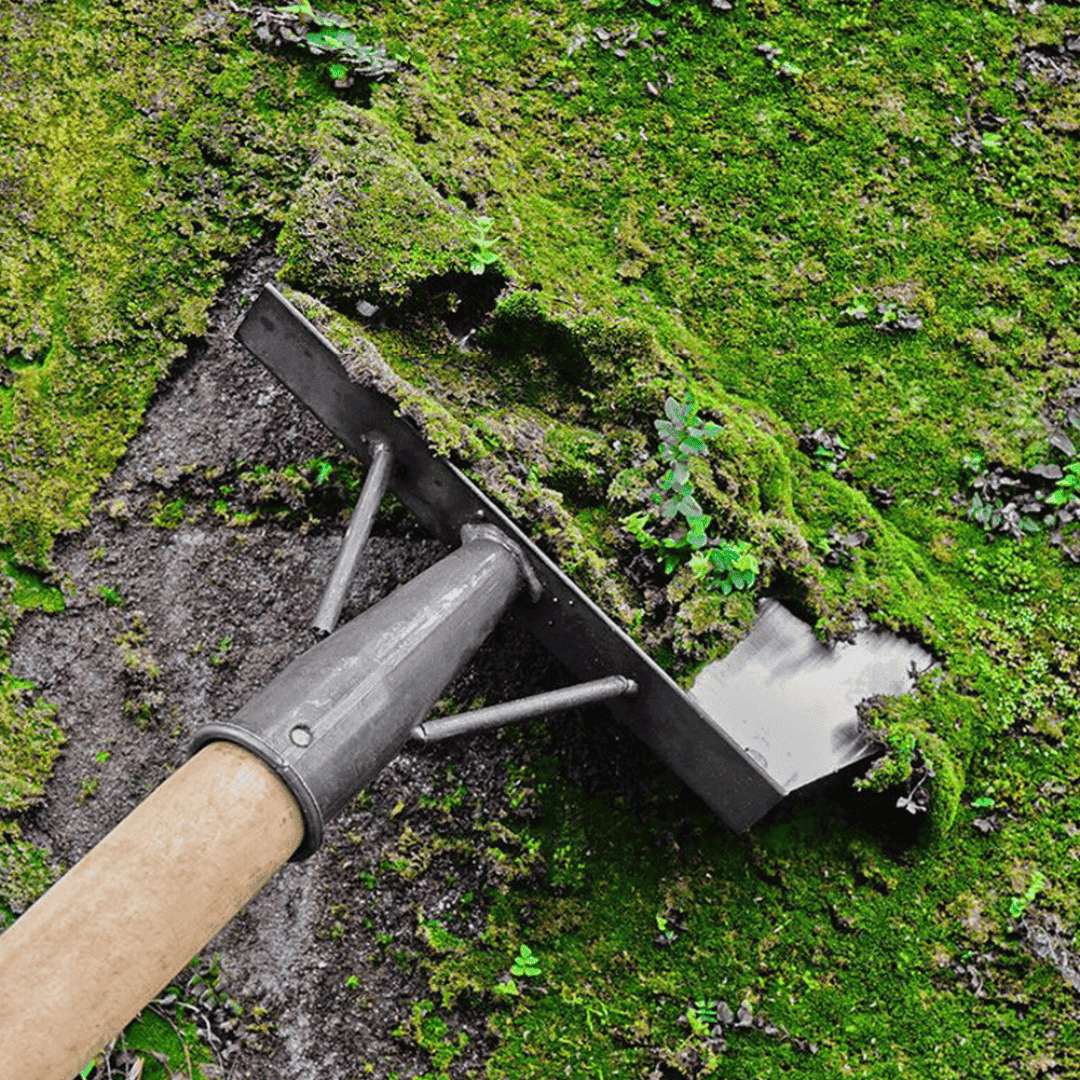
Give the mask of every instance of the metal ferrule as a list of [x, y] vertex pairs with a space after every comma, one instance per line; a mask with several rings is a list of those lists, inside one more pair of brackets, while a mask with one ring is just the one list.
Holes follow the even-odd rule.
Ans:
[[527, 580], [522, 568], [524, 557], [491, 534], [493, 526], [462, 528], [462, 546], [293, 661], [227, 723], [207, 724], [195, 733], [189, 751], [193, 755], [209, 741], [223, 739], [245, 746], [270, 766], [288, 786], [304, 815], [305, 836], [292, 861], [308, 858], [321, 844], [326, 823], [398, 753], [412, 730], [427, 714], [452, 678], [482, 644]]

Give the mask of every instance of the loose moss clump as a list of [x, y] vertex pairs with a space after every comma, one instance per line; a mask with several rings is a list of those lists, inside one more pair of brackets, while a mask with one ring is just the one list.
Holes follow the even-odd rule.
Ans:
[[288, 212], [278, 247], [287, 260], [283, 276], [295, 285], [328, 297], [362, 299], [379, 303], [399, 302], [408, 296], [412, 285], [435, 277], [468, 272], [470, 260], [470, 218], [463, 208], [449, 202], [427, 182], [388, 131], [356, 107], [339, 104], [327, 110], [319, 124], [315, 145], [319, 155]]

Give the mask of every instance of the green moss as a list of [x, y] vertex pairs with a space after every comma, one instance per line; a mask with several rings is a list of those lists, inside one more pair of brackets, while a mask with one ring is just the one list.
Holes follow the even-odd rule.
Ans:
[[[1055, 1010], [1068, 1009], [1068, 987], [1025, 960], [985, 896], [983, 851], [942, 864], [939, 843], [898, 864], [887, 843], [837, 819], [825, 803], [758, 830], [747, 845], [724, 833], [687, 797], [657, 793], [654, 812], [643, 821], [564, 785], [554, 762], [541, 756], [532, 765], [542, 782], [542, 814], [526, 831], [538, 837], [550, 872], [542, 886], [512, 890], [494, 902], [482, 943], [436, 962], [431, 987], [442, 992], [442, 1009], [424, 1002], [422, 1017], [447, 1023], [460, 998], [485, 1009], [501, 1040], [486, 1069], [492, 1077], [634, 1074], [665, 1065], [675, 1075], [739, 1074], [833, 1076], [856, 1064], [870, 1076], [920, 1075], [930, 1060], [937, 1074], [959, 1077], [973, 1067], [991, 1071], [1004, 1055], [1034, 1060], [1052, 1038], [1055, 1058], [1072, 1061], [1071, 1038], [1053, 1021]], [[955, 970], [992, 946], [1003, 954], [1001, 964], [979, 968], [997, 995], [979, 1000], [983, 1037], [970, 1039], [971, 1003]], [[696, 1001], [717, 1002], [752, 1014], [746, 1026], [725, 1029], [722, 1040], [681, 1020]], [[541, 972], [510, 997], [497, 991], [521, 940], [542, 957]], [[560, 858], [585, 859], [589, 869], [568, 887], [559, 876]], [[1002, 888], [1004, 904], [1031, 882], [1030, 870]], [[1011, 1021], [1016, 999], [1030, 1011], [1023, 1026]], [[941, 906], [967, 895], [944, 919]], [[658, 851], [657, 859], [641, 860], [643, 846]], [[422, 1032], [410, 1031], [413, 1041], [430, 1049]]]
[[0, 931], [7, 925], [42, 893], [52, 885], [59, 875], [50, 863], [47, 853], [20, 838], [21, 834], [17, 823], [3, 820], [0, 824]]
[[54, 585], [48, 584], [41, 575], [18, 564], [13, 558], [11, 548], [0, 548], [0, 561], [7, 576], [13, 584], [12, 601], [17, 607], [25, 609], [42, 609], [49, 612], [56, 612], [64, 610], [65, 604], [62, 591]]
[[320, 121], [316, 141], [318, 156], [289, 210], [278, 245], [287, 260], [283, 273], [285, 279], [302, 289], [335, 298], [399, 301], [408, 296], [412, 286], [433, 277], [467, 272], [470, 260], [470, 219], [464, 210], [448, 201], [428, 183], [398, 145], [392, 133], [360, 109], [341, 104], [325, 111]]
[[[1075, 1023], [1060, 974], [1031, 962], [1009, 908], [1041, 871], [1047, 882], [1024, 916], [1074, 932], [1078, 693], [1077, 569], [1044, 537], [990, 545], [965, 515], [971, 494], [962, 460], [974, 450], [1012, 470], [1058, 460], [1044, 420], [1070, 430], [1063, 404], [1078, 372], [1074, 85], [1041, 76], [1024, 50], [1058, 48], [1071, 26], [1066, 5], [1015, 14], [1004, 5], [938, 7], [817, 0], [794, 6], [755, 0], [723, 14], [698, 0], [463, 4], [365, 8], [371, 34], [427, 61], [348, 104], [332, 104], [315, 64], [252, 50], [240, 14], [210, 15], [193, 4], [62, 5], [0, 17], [6, 70], [27, 73], [0, 130], [17, 152], [0, 162], [0, 346], [7, 355], [0, 413], [0, 536], [20, 574], [45, 566], [54, 534], [84, 521], [92, 491], [118, 458], [162, 372], [200, 329], [226, 260], [263, 229], [279, 225], [294, 299], [348, 354], [354, 376], [393, 395], [437, 451], [461, 463], [612, 614], [683, 680], [739, 639], [752, 619], [751, 597], [709, 594], [683, 569], [660, 589], [627, 573], [637, 549], [617, 520], [645, 506], [659, 474], [653, 420], [688, 389], [722, 432], [692, 478], [721, 535], [751, 541], [763, 565], [758, 587], [807, 613], [824, 639], [849, 632], [858, 613], [931, 646], [942, 669], [873, 714], [891, 749], [869, 786], [911, 782], [917, 767], [935, 771], [922, 847], [896, 848], [818, 804], [756, 831], [746, 844], [721, 833], [675, 789], [657, 794], [644, 822], [568, 789], [544, 754], [520, 765], [520, 784], [544, 792], [541, 819], [461, 841], [488, 861], [500, 886], [483, 938], [463, 949], [428, 926], [433, 992], [401, 1036], [449, 1055], [457, 999], [487, 1009], [498, 1040], [490, 1076], [619, 1075], [938, 1075], [1077, 1072]], [[229, 522], [276, 514], [306, 529], [320, 507], [318, 469], [260, 471], [256, 464], [222, 477], [213, 497]], [[3, 782], [12, 811], [38, 796], [59, 735], [46, 710], [6, 695]], [[726, 1049], [677, 1017], [718, 997], [763, 1019], [726, 1033]], [[840, 432], [850, 452], [831, 474], [797, 448], [804, 426]], [[500, 273], [469, 274], [472, 221], [492, 218]], [[544, 958], [540, 977], [497, 992], [522, 941]], [[825, 565], [831, 534], [866, 533], [841, 566]], [[386, 322], [367, 330], [345, 316], [360, 297], [379, 303]], [[396, 873], [422, 874], [432, 851], [403, 841]], [[169, 527], [180, 511], [163, 501], [150, 515]]]
[[55, 708], [47, 703], [29, 698], [30, 687], [25, 681], [3, 676], [0, 682], [0, 812], [9, 813], [21, 811], [39, 799], [56, 757], [65, 741], [65, 736], [55, 720]]

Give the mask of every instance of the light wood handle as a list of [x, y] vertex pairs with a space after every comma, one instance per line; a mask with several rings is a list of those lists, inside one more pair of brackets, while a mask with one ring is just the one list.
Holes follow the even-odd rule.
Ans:
[[252, 753], [229, 742], [211, 742], [155, 790], [0, 937], [0, 1071], [7, 1080], [71, 1080], [250, 900], [298, 848], [305, 832], [300, 810], [284, 783]]

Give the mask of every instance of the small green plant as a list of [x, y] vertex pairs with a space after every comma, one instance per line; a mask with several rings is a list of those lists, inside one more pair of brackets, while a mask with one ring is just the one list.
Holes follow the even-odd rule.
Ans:
[[[838, 463], [834, 451], [824, 446], [817, 446], [814, 451], [814, 461], [829, 472], [835, 472]], [[837, 435], [836, 442], [840, 449], [845, 450], [848, 448]]]
[[697, 578], [708, 581], [710, 588], [719, 588], [724, 595], [730, 594], [733, 589], [745, 589], [753, 585], [760, 568], [758, 561], [752, 552], [752, 545], [747, 541], [733, 541], [721, 540], [718, 545], [710, 548], [706, 551], [695, 551], [690, 560], [690, 566]]
[[345, 89], [352, 86], [357, 77], [379, 79], [398, 70], [398, 59], [388, 57], [385, 45], [362, 45], [357, 35], [355, 21], [343, 15], [316, 10], [309, 0], [302, 0], [298, 3], [273, 10], [262, 10], [255, 19], [255, 30], [260, 39], [267, 43], [303, 45], [313, 56], [329, 58], [328, 71], [336, 88]]
[[749, 542], [710, 538], [707, 531], [713, 519], [705, 513], [695, 496], [689, 465], [690, 458], [708, 456], [707, 442], [722, 432], [718, 424], [700, 421], [692, 395], [688, 395], [681, 404], [670, 396], [665, 403], [665, 418], [654, 422], [661, 440], [659, 459], [669, 466], [651, 496], [665, 522], [681, 516], [686, 526], [663, 538], [657, 538], [646, 528], [652, 520], [652, 511], [640, 511], [623, 518], [620, 522], [643, 547], [657, 549], [666, 574], [688, 561], [695, 576], [711, 589], [718, 589], [726, 595], [735, 589], [741, 590], [753, 585], [760, 567]]
[[345, 989], [354, 990], [359, 988], [359, 981], [358, 977], [354, 975], [349, 975], [345, 981]]
[[185, 521], [185, 502], [184, 498], [179, 498], [162, 507], [152, 518], [152, 524], [156, 527], [168, 530], [175, 530]]
[[971, 806], [974, 808], [983, 809], [993, 809], [996, 804], [994, 799], [987, 796], [982, 796], [972, 800]]
[[532, 977], [540, 974], [539, 959], [527, 945], [521, 943], [518, 954], [511, 967], [511, 974], [517, 977], [526, 976]]
[[828, 431], [821, 426], [812, 431], [807, 423], [799, 440], [799, 449], [808, 455], [816, 466], [834, 474], [845, 460], [850, 449], [837, 431]]
[[494, 246], [499, 238], [488, 235], [494, 220], [485, 216], [479, 216], [473, 223], [470, 239], [473, 249], [471, 255], [470, 271], [475, 275], [483, 274], [487, 266], [495, 264], [498, 260], [498, 255]]
[[1045, 876], [1037, 870], [1033, 875], [1032, 880], [1022, 896], [1012, 898], [1009, 905], [1009, 914], [1014, 920], [1021, 918], [1028, 907], [1045, 885]]
[[719, 1002], [715, 1000], [697, 999], [694, 1004], [693, 1010], [698, 1020], [702, 1023], [710, 1028], [718, 1023], [718, 1014]]
[[233, 639], [228, 636], [221, 638], [218, 643], [213, 654], [208, 658], [208, 662], [215, 668], [222, 667], [228, 661], [229, 655], [233, 645]]
[[100, 596], [107, 606], [123, 606], [125, 602], [121, 594], [113, 588], [106, 586], [102, 586], [97, 590]]
[[1064, 471], [1065, 475], [1057, 481], [1055, 489], [1046, 499], [1046, 503], [1057, 506], [1063, 505], [1074, 499], [1080, 499], [1080, 462], [1076, 462], [1066, 465]]
[[677, 938], [677, 932], [670, 922], [664, 915], [657, 913], [655, 916], [655, 923], [658, 931], [657, 940], [665, 944], [672, 944]]
[[98, 751], [94, 756], [96, 761], [100, 763], [105, 763], [110, 759], [111, 753], [106, 750]]
[[315, 469], [315, 474], [314, 485], [323, 485], [333, 472], [334, 467], [332, 463], [322, 458], [317, 458], [308, 463], [306, 467]]
[[793, 79], [803, 74], [803, 69], [789, 61], [781, 61], [779, 58], [783, 52], [782, 48], [770, 41], [766, 41], [755, 47], [755, 51], [764, 55], [774, 72], [782, 78]]

